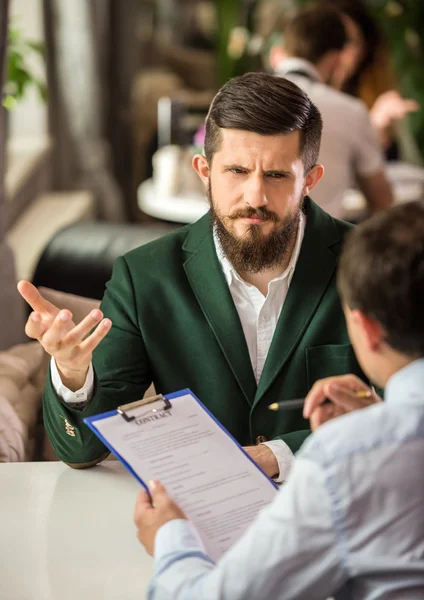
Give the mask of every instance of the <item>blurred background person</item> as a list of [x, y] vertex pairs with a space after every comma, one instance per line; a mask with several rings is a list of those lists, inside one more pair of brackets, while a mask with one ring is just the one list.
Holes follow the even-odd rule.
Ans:
[[276, 74], [291, 79], [304, 90], [319, 109], [323, 118], [323, 134], [319, 160], [324, 166], [326, 175], [314, 191], [314, 200], [330, 214], [338, 218], [345, 218], [344, 197], [348, 189], [358, 185], [364, 194], [369, 212], [373, 212], [390, 206], [393, 201], [392, 189], [384, 171], [384, 160], [380, 145], [369, 117], [368, 110], [362, 101], [332, 88], [330, 84], [340, 69], [348, 43], [347, 34], [341, 13], [327, 5], [309, 7], [298, 12], [293, 19], [288, 21], [284, 29], [284, 49], [278, 46], [271, 49], [270, 60]]
[[398, 83], [391, 59], [388, 46], [378, 24], [371, 14], [362, 0], [324, 0], [320, 4], [336, 8], [342, 12], [348, 40], [341, 57], [338, 67], [333, 74], [331, 84], [338, 89], [363, 100], [369, 108], [371, 120], [378, 133], [380, 141], [388, 159], [399, 159], [399, 152], [394, 124], [411, 112], [419, 110], [417, 101], [402, 97], [398, 90]]

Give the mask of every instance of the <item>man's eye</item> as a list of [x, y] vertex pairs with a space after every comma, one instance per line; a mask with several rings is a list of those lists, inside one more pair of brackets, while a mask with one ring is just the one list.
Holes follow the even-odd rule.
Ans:
[[246, 172], [242, 169], [238, 168], [233, 168], [231, 169], [230, 170], [230, 171], [236, 174], [242, 174]]
[[282, 173], [269, 173], [267, 176], [271, 178], [277, 179], [281, 179], [285, 178], [285, 175]]

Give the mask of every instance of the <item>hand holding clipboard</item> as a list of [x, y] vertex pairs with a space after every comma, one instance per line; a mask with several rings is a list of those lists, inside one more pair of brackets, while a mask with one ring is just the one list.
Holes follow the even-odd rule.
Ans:
[[242, 535], [262, 508], [273, 500], [278, 488], [194, 395], [187, 389], [167, 396], [160, 395], [123, 406], [117, 410], [87, 418], [85, 422], [146, 489], [146, 481], [159, 479], [195, 526], [210, 557], [216, 560]]

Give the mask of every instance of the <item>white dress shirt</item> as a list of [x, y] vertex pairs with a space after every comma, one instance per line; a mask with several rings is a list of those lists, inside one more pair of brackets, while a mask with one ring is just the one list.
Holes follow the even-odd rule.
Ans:
[[[268, 293], [266, 297], [254, 286], [243, 281], [234, 269], [222, 250], [216, 235], [213, 236], [218, 258], [222, 268], [241, 322], [248, 349], [253, 370], [257, 383], [259, 382], [280, 314], [288, 292], [302, 244], [306, 222], [306, 216], [301, 214], [295, 246], [289, 264], [283, 274], [271, 281], [268, 286]], [[79, 405], [90, 400], [94, 385], [93, 369], [91, 364], [86, 382], [83, 387], [74, 393], [63, 385], [53, 357], [51, 363], [51, 374], [53, 387], [60, 398], [66, 403]], [[279, 468], [279, 474], [275, 481], [280, 482], [285, 480], [292, 464], [293, 454], [288, 446], [281, 439], [263, 443], [271, 449], [276, 457]]]
[[[369, 112], [365, 104], [360, 100], [324, 84], [319, 73], [313, 64], [303, 59], [289, 58], [282, 61], [276, 70], [276, 74], [288, 78], [296, 84], [305, 92], [320, 111], [323, 122], [323, 127], [319, 158], [319, 163], [323, 164], [325, 171], [324, 177], [311, 192], [312, 199], [327, 212], [337, 218], [343, 218], [345, 211], [343, 205], [344, 197], [347, 190], [357, 186], [357, 176], [368, 177], [373, 176], [384, 167], [384, 159], [380, 143], [369, 117]], [[305, 74], [300, 76], [299, 71]]]
[[[282, 275], [269, 282], [267, 296], [263, 295], [255, 286], [244, 281], [235, 270], [222, 249], [216, 234], [213, 235], [218, 258], [239, 316], [246, 341], [256, 382], [259, 383], [266, 359], [281, 311], [283, 307], [294, 272], [302, 244], [306, 222], [306, 217], [301, 213], [297, 237], [290, 261]], [[287, 444], [280, 439], [263, 443], [274, 452], [279, 466], [279, 474], [275, 481], [280, 482], [284, 481], [288, 474], [293, 460], [293, 454]]]
[[271, 504], [263, 510], [245, 534], [215, 565], [207, 556], [191, 522], [180, 519], [169, 521], [159, 529], [154, 543], [155, 570], [148, 594], [149, 600], [323, 600], [332, 595], [338, 600], [419, 600], [424, 598], [424, 477], [422, 468], [424, 453], [424, 358], [398, 371], [389, 381], [385, 391], [385, 401], [335, 419], [319, 428], [302, 446], [287, 481]]

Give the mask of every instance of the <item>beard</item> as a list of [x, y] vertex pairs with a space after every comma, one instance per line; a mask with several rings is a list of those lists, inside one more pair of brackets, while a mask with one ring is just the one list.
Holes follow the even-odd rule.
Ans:
[[275, 268], [281, 264], [293, 248], [298, 229], [301, 214], [303, 207], [303, 196], [299, 200], [298, 209], [283, 219], [265, 207], [253, 208], [249, 206], [238, 211], [225, 219], [234, 220], [240, 218], [248, 218], [257, 217], [265, 221], [268, 220], [278, 225], [268, 234], [264, 234], [260, 225], [251, 224], [243, 236], [238, 237], [226, 228], [222, 218], [216, 209], [213, 199], [211, 186], [209, 182], [207, 193], [210, 206], [210, 213], [213, 225], [224, 253], [234, 268], [239, 273], [257, 273]]

